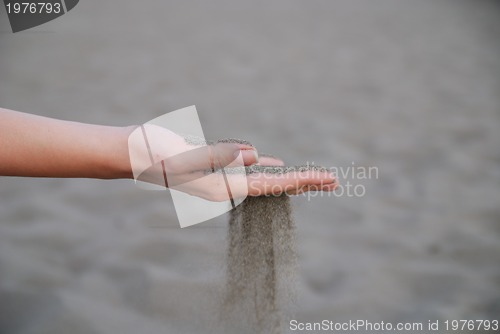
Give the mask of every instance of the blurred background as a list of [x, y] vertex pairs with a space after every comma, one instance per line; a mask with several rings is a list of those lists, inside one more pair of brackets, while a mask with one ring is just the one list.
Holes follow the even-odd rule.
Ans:
[[[364, 197], [330, 196], [294, 199], [299, 265], [296, 305], [290, 305], [294, 319], [302, 322], [328, 319], [340, 322], [361, 319], [390, 322], [466, 319], [498, 319], [500, 311], [500, 3], [496, 1], [325, 1], [110, 1], [85, 0], [63, 17], [25, 32], [11, 34], [4, 6], [0, 10], [0, 106], [37, 115], [98, 124], [121, 125], [139, 124], [170, 111], [196, 104], [207, 139], [234, 137], [250, 140], [262, 151], [281, 156], [289, 165], [311, 161], [327, 166], [377, 166], [379, 179], [361, 180], [366, 190]], [[169, 193], [141, 191], [130, 181], [0, 178], [0, 333], [220, 333], [225, 331], [216, 316], [224, 283], [227, 215], [191, 228], [179, 229]]]

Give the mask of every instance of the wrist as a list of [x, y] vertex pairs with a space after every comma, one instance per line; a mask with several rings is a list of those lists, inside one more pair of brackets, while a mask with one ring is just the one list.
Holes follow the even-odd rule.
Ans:
[[112, 178], [119, 179], [132, 179], [133, 177], [129, 154], [128, 141], [130, 135], [138, 126], [127, 126], [125, 127], [116, 128], [117, 132], [116, 134], [115, 151], [111, 153], [112, 159], [110, 159], [111, 164], [111, 168]]

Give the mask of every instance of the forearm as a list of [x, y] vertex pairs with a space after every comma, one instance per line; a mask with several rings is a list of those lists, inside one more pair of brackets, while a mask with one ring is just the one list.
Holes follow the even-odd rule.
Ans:
[[94, 125], [52, 119], [44, 117], [12, 111], [0, 108], [0, 175], [9, 176], [56, 177], [98, 178], [103, 179], [132, 178], [128, 150], [128, 136], [133, 131], [133, 127], [117, 127]]

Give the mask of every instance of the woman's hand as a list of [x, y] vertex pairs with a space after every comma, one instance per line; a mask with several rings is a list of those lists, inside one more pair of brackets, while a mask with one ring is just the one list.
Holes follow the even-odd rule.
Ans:
[[167, 187], [212, 201], [222, 201], [249, 196], [276, 195], [284, 193], [294, 195], [313, 190], [328, 191], [333, 191], [337, 185], [335, 177], [327, 171], [314, 170], [296, 171], [275, 174], [256, 172], [247, 175], [244, 167], [256, 164], [264, 166], [283, 166], [283, 161], [273, 157], [262, 156], [259, 160], [257, 151], [253, 146], [241, 143], [219, 143], [211, 145], [196, 144], [173, 132], [164, 128], [152, 125], [145, 125], [135, 129], [129, 138], [129, 149], [134, 179]]

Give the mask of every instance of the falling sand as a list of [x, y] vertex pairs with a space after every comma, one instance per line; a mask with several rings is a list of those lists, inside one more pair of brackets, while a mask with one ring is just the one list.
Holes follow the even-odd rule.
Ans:
[[[230, 213], [228, 236], [227, 271], [227, 282], [224, 306], [224, 313], [237, 319], [239, 325], [249, 329], [255, 333], [280, 333], [281, 329], [284, 307], [294, 301], [294, 282], [296, 262], [295, 237], [295, 225], [292, 218], [292, 211], [289, 196], [284, 194], [277, 196], [270, 196], [248, 197]], [[281, 174], [297, 171], [314, 170], [325, 170], [316, 166], [298, 166], [292, 167], [255, 165], [246, 168], [246, 174], [260, 173]], [[224, 140], [224, 142], [244, 142], [237, 140]]]
[[290, 301], [293, 296], [293, 277], [296, 258], [294, 236], [295, 228], [292, 218], [289, 196], [283, 195], [276, 197], [248, 197], [244, 202], [231, 212], [228, 236], [229, 240], [227, 266], [227, 293], [225, 301], [225, 312], [236, 312], [237, 319], [256, 332], [267, 333], [279, 333], [281, 325], [281, 305]]
[[[223, 305], [223, 318], [227, 323], [239, 326], [238, 332], [242, 332], [243, 327], [253, 333], [281, 333], [282, 321], [285, 306], [290, 305], [294, 298], [294, 285], [296, 263], [295, 236], [295, 229], [289, 195], [283, 194], [275, 196], [248, 197], [238, 206], [230, 212], [228, 233], [227, 272], [226, 292]], [[262, 173], [271, 174], [283, 174], [291, 172], [298, 172], [310, 170], [319, 171], [326, 171], [323, 167], [311, 165], [303, 166], [266, 166], [254, 165], [245, 168], [246, 174]], [[198, 137], [186, 137], [186, 142], [193, 145], [202, 145], [208, 143]], [[218, 142], [251, 144], [249, 142], [237, 139], [225, 139]], [[242, 168], [224, 168], [224, 173], [242, 173]]]

